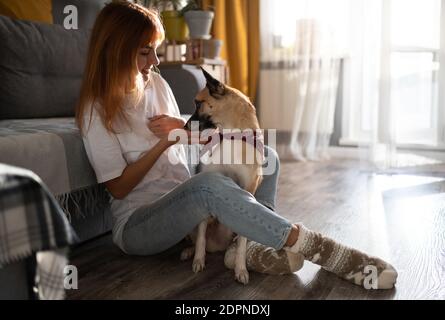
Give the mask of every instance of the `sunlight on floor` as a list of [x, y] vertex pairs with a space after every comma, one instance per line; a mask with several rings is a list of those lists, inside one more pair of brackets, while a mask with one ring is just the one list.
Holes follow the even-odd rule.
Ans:
[[398, 153], [396, 158], [396, 162], [395, 167], [401, 168], [406, 167], [422, 166], [427, 165], [434, 165], [443, 163], [443, 161], [439, 159], [431, 158], [433, 157], [427, 157], [410, 153]]
[[402, 175], [375, 175], [373, 178], [374, 182], [374, 186], [378, 192], [384, 192], [392, 189], [396, 189], [422, 185], [429, 184], [434, 182], [445, 181], [445, 178], [429, 177], [424, 176], [408, 175]]
[[392, 150], [386, 145], [376, 145], [373, 149], [361, 148], [364, 152], [361, 156], [365, 157], [360, 160], [363, 162], [368, 162], [370, 158], [377, 168], [382, 171], [394, 171], [399, 169], [403, 169], [407, 170], [414, 169], [417, 167], [439, 165], [444, 163], [444, 160], [436, 154], [424, 155], [416, 154], [412, 152], [405, 152]]
[[[434, 221], [437, 217], [440, 205], [445, 205], [443, 195], [438, 195], [445, 192], [445, 178], [408, 175], [373, 175], [370, 179], [368, 196], [370, 231], [378, 239], [379, 251], [385, 254], [389, 254], [390, 247], [396, 247], [390, 241], [389, 237], [396, 234], [399, 241], [404, 241], [405, 245], [416, 246], [425, 241], [428, 234], [434, 227]], [[397, 226], [397, 230], [387, 230], [387, 225]]]

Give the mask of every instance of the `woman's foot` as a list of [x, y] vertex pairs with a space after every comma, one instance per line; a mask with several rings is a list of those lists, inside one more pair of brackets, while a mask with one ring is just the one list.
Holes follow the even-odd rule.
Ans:
[[[283, 250], [278, 250], [258, 243], [253, 241], [248, 241], [247, 245], [246, 264], [248, 270], [267, 274], [280, 275], [294, 273], [302, 268], [304, 261], [304, 256], [301, 254], [296, 254]], [[226, 251], [224, 262], [226, 267], [233, 270], [235, 265], [236, 245], [235, 241]]]
[[379, 258], [370, 256], [358, 250], [343, 245], [319, 233], [310, 230], [298, 223], [299, 232], [297, 241], [292, 246], [283, 248], [293, 253], [302, 253], [306, 259], [316, 264], [348, 281], [368, 288], [381, 289], [390, 289], [394, 287], [397, 279], [397, 272], [393, 266]]

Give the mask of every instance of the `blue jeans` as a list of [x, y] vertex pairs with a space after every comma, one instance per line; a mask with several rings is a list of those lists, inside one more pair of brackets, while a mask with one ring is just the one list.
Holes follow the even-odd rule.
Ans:
[[279, 158], [273, 149], [265, 147], [265, 155], [268, 161], [276, 161], [276, 169], [272, 175], [265, 175], [254, 196], [241, 188], [230, 178], [218, 173], [199, 173], [175, 188], [155, 202], [137, 209], [131, 216], [125, 225], [122, 237], [124, 249], [128, 254], [141, 255], [149, 255], [161, 252], [180, 242], [187, 235], [202, 221], [212, 215], [234, 232], [249, 239], [280, 250], [284, 245], [292, 227], [291, 223], [274, 212], [276, 197], [276, 191], [279, 173]]

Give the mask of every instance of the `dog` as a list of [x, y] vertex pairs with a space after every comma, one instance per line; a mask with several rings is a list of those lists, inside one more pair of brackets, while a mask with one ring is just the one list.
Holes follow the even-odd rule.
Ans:
[[[196, 111], [186, 123], [185, 129], [192, 130], [193, 121], [198, 122], [201, 133], [207, 130], [217, 132], [210, 136], [211, 140], [208, 144], [204, 145], [197, 171], [202, 172], [219, 172], [231, 178], [242, 188], [254, 195], [262, 180], [263, 144], [263, 138], [260, 130], [255, 108], [248, 98], [238, 90], [221, 83], [201, 68], [206, 80], [206, 87], [195, 96]], [[236, 237], [231, 230], [217, 221], [216, 218], [209, 218], [199, 224], [190, 237], [195, 244], [195, 247], [185, 248], [181, 254], [181, 260], [190, 259], [194, 254], [193, 263], [193, 272], [199, 272], [204, 269], [206, 252], [225, 251], [234, 239], [236, 240], [235, 279], [245, 285], [249, 282], [249, 274], [246, 267], [246, 259], [247, 239], [241, 235]], [[229, 130], [235, 129], [239, 131], [235, 132]]]

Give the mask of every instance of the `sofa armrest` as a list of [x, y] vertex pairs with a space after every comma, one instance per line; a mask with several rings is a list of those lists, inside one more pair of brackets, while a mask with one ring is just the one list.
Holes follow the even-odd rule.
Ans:
[[195, 110], [195, 105], [194, 100], [197, 93], [205, 87], [205, 79], [200, 68], [194, 65], [178, 64], [161, 64], [159, 67], [162, 77], [169, 83], [179, 107], [181, 114], [193, 114]]

